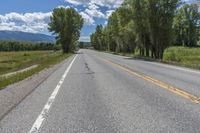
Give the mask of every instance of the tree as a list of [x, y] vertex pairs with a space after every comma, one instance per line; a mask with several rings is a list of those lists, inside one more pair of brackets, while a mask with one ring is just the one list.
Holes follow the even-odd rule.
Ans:
[[154, 55], [154, 57], [158, 59], [162, 59], [164, 51], [164, 49], [168, 47], [172, 42], [173, 38], [173, 30], [172, 28], [173, 20], [175, 12], [178, 2], [178, 0], [147, 0], [148, 2], [148, 6], [147, 4], [148, 9], [148, 13], [149, 27], [151, 41], [153, 45], [153, 49], [152, 51]]
[[[173, 23], [176, 9], [181, 2], [178, 0], [124, 0], [123, 4], [115, 11], [111, 15], [108, 20], [108, 24], [100, 29], [101, 32], [99, 32], [99, 27], [97, 27], [96, 31], [91, 37], [93, 46], [97, 49], [102, 50], [106, 48], [108, 50], [116, 52], [134, 52], [135, 49], [140, 51], [140, 55], [149, 57], [151, 53], [151, 58], [162, 59], [163, 57], [164, 50], [168, 47], [173, 43], [175, 38], [174, 35]], [[190, 35], [189, 38], [195, 38]], [[200, 22], [198, 19], [197, 24], [198, 22], [198, 26]], [[199, 33], [199, 27], [197, 32]], [[181, 19], [182, 22], [182, 18]]]
[[129, 5], [128, 7], [131, 9], [132, 13], [132, 20], [134, 24], [133, 30], [135, 34], [135, 42], [137, 43], [137, 47], [138, 47], [140, 51], [140, 55], [149, 57], [149, 53], [151, 45], [149, 32], [148, 9], [147, 0], [126, 0], [125, 3], [125, 5]]
[[71, 8], [55, 8], [53, 11], [52, 17], [50, 18], [51, 22], [49, 24], [49, 31], [52, 32], [57, 35], [56, 40], [57, 38], [57, 42], [60, 42], [62, 45], [63, 53], [74, 52], [76, 46], [76, 42], [77, 42], [80, 36], [80, 31], [83, 25], [83, 19], [81, 16], [75, 9]]
[[199, 26], [200, 18], [200, 14], [198, 11], [198, 6], [195, 4], [189, 5], [187, 4], [177, 10], [174, 20], [174, 25], [173, 23], [176, 38], [175, 41], [176, 45], [188, 46], [191, 47], [196, 46], [199, 39], [199, 35], [200, 25]]
[[117, 12], [113, 12], [111, 16], [110, 16], [108, 20], [107, 31], [110, 39], [109, 40], [110, 44], [109, 42], [109, 47], [111, 51], [115, 52], [119, 52], [119, 44], [120, 46], [119, 39], [119, 21], [118, 17]]

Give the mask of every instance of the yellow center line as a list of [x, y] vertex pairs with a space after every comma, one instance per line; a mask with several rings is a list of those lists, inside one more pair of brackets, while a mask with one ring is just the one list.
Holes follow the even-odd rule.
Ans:
[[112, 61], [104, 58], [100, 57], [100, 59], [119, 68], [123, 70], [132, 75], [136, 76], [152, 83], [155, 85], [156, 85], [177, 95], [189, 100], [193, 102], [193, 103], [200, 104], [200, 99], [199, 97], [189, 93], [185, 91], [183, 90], [185, 89], [180, 89], [172, 86], [168, 84], [156, 79], [138, 72], [136, 72], [126, 67]]

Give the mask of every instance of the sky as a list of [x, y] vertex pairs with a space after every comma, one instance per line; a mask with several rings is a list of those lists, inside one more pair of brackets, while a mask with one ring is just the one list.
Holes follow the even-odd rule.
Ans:
[[[51, 19], [49, 19], [52, 13], [52, 10], [57, 7], [63, 7], [67, 8], [72, 7], [74, 8], [81, 14], [85, 21], [84, 25], [81, 32], [81, 40], [84, 41], [88, 41], [89, 39], [90, 34], [94, 32], [95, 30], [96, 25], [100, 24], [105, 25], [107, 22], [108, 17], [109, 17], [116, 8], [119, 7], [123, 0], [36, 0], [32, 1], [28, 0], [2, 0], [0, 3], [0, 30], [22, 31], [26, 32], [37, 33], [48, 34], [48, 35], [52, 34], [47, 31], [49, 20]], [[194, 0], [184, 0], [187, 1], [191, 2]], [[197, 0], [199, 4], [200, 4], [200, 0]]]

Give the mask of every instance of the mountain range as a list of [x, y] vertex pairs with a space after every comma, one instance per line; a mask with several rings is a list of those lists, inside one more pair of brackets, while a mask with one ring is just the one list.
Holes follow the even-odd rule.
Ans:
[[55, 37], [53, 36], [43, 34], [33, 33], [24, 32], [18, 31], [0, 31], [0, 40], [9, 40], [24, 41], [39, 42], [55, 42]]

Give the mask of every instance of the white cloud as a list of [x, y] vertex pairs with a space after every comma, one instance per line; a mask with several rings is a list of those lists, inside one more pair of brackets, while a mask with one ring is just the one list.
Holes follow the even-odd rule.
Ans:
[[30, 32], [34, 33], [47, 31], [48, 24], [50, 20], [50, 16], [53, 14], [51, 12], [45, 13], [39, 12], [29, 13], [21, 14], [14, 12], [12, 12], [4, 15], [0, 15], [0, 30], [6, 30], [19, 31]]
[[64, 0], [67, 2], [74, 5], [80, 5], [82, 3], [76, 0]]
[[65, 0], [65, 1], [74, 5], [89, 5], [91, 3], [95, 3], [97, 5], [111, 8], [115, 8], [120, 6], [120, 4], [125, 0]]
[[[22, 14], [14, 12], [9, 13], [4, 15], [0, 15], [0, 30], [7, 30], [20, 31], [38, 33], [48, 33], [48, 24], [50, 21], [50, 17], [52, 14], [52, 12], [48, 12], [46, 13], [40, 12], [26, 13]], [[78, 10], [76, 7], [75, 9], [81, 14], [84, 19], [85, 23], [85, 25], [94, 25], [95, 23], [95, 18], [107, 19], [112, 13], [116, 7], [117, 7], [125, 0], [64, 0], [67, 2], [72, 4], [72, 6], [82, 5], [84, 8], [84, 10]], [[107, 11], [102, 11], [102, 7], [112, 8]], [[57, 6], [59, 7], [70, 8], [70, 6], [64, 6], [60, 5], [62, 6]]]
[[105, 18], [105, 16], [100, 10], [92, 9], [86, 9], [85, 12], [86, 13], [92, 17], [101, 18]]
[[[96, 22], [94, 20], [95, 18], [108, 19], [108, 18], [112, 13], [114, 10], [115, 9], [121, 5], [124, 0], [65, 0], [65, 2], [67, 2], [75, 6], [79, 6], [81, 5], [85, 8], [84, 11], [81, 11], [81, 15], [82, 15], [85, 21], [85, 24], [88, 25], [92, 25]], [[110, 9], [107, 11], [103, 11], [103, 12], [101, 11], [102, 7], [106, 7]]]
[[[52, 14], [52, 12], [43, 13], [41, 12], [28, 13], [22, 14], [14, 12], [12, 12], [4, 15], [0, 15], [0, 30], [4, 30], [19, 31], [37, 33], [48, 33], [48, 24], [50, 21], [50, 17]], [[87, 14], [86, 12], [80, 12], [80, 13], [84, 19], [86, 25], [94, 25], [95, 22], [92, 16]], [[69, 8], [68, 6], [64, 8]]]
[[93, 18], [86, 13], [84, 12], [80, 12], [80, 13], [83, 18], [86, 25], [94, 25], [95, 22]]
[[99, 6], [97, 6], [97, 5], [93, 3], [89, 3], [88, 6], [84, 11], [80, 12], [80, 13], [84, 19], [85, 20], [85, 24], [88, 25], [94, 25], [95, 21], [94, 22], [94, 18], [101, 18], [106, 19], [106, 15], [103, 14], [105, 13], [103, 13], [99, 10]]

